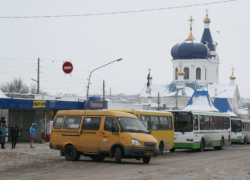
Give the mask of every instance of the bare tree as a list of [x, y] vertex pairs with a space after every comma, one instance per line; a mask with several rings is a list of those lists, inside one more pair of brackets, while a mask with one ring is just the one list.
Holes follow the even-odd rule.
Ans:
[[[35, 84], [31, 84], [31, 92], [30, 90], [31, 94], [37, 94], [37, 85]], [[39, 88], [39, 93], [42, 94], [47, 94], [47, 95], [50, 93], [45, 92], [40, 89]]]
[[1, 86], [2, 91], [7, 92], [17, 93], [21, 93], [25, 94], [29, 92], [29, 87], [25, 84], [21, 78], [14, 78], [13, 81], [2, 85]]

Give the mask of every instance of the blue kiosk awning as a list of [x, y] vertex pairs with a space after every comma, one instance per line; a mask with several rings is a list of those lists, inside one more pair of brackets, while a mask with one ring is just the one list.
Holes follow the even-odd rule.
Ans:
[[9, 109], [56, 109], [64, 110], [91, 109], [93, 110], [98, 109], [107, 109], [107, 101], [86, 101], [82, 102], [74, 101], [68, 101], [48, 100], [36, 100], [18, 99], [4, 98], [0, 98], [0, 108]]

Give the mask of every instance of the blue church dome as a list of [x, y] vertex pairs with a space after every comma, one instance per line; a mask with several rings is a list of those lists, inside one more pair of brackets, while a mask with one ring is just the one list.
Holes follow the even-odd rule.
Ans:
[[171, 54], [174, 60], [179, 59], [207, 59], [210, 55], [210, 51], [208, 47], [206, 45], [194, 40], [193, 40], [188, 39], [184, 41], [184, 42], [176, 44], [176, 45], [172, 47], [171, 52]]

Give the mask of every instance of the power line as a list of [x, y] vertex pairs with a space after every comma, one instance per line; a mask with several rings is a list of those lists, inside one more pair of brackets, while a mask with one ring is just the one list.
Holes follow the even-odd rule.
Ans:
[[118, 12], [99, 13], [88, 14], [84, 14], [66, 15], [55, 15], [37, 16], [8, 16], [0, 17], [0, 18], [5, 19], [20, 19], [25, 18], [23, 19], [32, 18], [51, 18], [68, 17], [74, 17], [91, 16], [109, 15], [123, 14], [136, 13], [146, 12], [155, 11], [157, 11], [168, 10], [184, 8], [193, 7], [208, 5], [216, 4], [225, 3], [236, 1], [239, 1], [237, 0], [226, 0], [222, 1], [210, 2], [207, 3], [197, 4], [181, 6], [170, 7], [162, 8], [151, 9], [137, 10], [124, 11]]

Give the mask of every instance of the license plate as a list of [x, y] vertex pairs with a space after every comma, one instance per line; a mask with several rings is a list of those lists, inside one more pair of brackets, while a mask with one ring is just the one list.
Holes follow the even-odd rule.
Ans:
[[152, 152], [146, 152], [145, 155], [149, 156], [153, 156], [155, 154]]
[[179, 143], [174, 143], [174, 145], [179, 145]]

